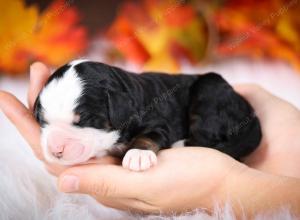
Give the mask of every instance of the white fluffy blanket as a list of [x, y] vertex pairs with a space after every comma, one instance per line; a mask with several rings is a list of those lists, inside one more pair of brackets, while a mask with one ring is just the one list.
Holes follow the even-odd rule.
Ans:
[[[101, 219], [105, 220], [124, 219], [128, 220], [133, 219], [174, 219], [178, 220], [189, 219], [193, 220], [204, 219], [225, 219], [227, 220], [236, 219], [228, 203], [225, 207], [216, 207], [215, 211], [213, 216], [209, 216], [200, 211], [197, 211], [180, 216], [167, 217], [159, 216], [136, 216], [129, 213], [122, 212], [104, 207], [88, 196], [80, 195], [70, 195], [57, 192], [55, 178], [50, 176], [44, 169], [42, 163], [35, 159], [30, 149], [7, 119], [0, 112], [0, 159], [1, 163], [0, 168], [0, 220], [28, 220], [40, 220], [44, 219], [51, 220], [79, 220], [84, 219], [88, 220]], [[232, 83], [247, 82], [253, 82], [261, 85], [275, 94], [289, 101], [300, 108], [300, 74], [295, 73], [286, 65], [282, 63], [257, 63], [240, 60], [229, 61], [199, 69], [193, 69], [185, 68], [185, 71], [192, 72], [216, 71], [220, 73], [228, 80]], [[0, 78], [0, 90], [4, 89], [10, 91], [22, 100], [26, 101], [27, 80], [14, 80], [7, 78]], [[295, 219], [287, 209], [282, 208], [271, 213], [262, 213], [255, 218], [257, 219]]]

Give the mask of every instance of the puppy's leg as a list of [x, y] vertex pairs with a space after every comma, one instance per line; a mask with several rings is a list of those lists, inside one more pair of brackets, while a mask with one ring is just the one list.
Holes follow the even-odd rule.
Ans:
[[126, 153], [123, 159], [122, 164], [125, 168], [136, 171], [141, 171], [146, 170], [153, 166], [157, 163], [157, 159], [156, 154], [161, 148], [161, 146], [168, 146], [166, 132], [162, 132], [159, 128], [158, 130], [154, 131], [144, 134], [142, 134], [135, 138], [129, 145], [129, 149]]
[[190, 125], [189, 130], [189, 136], [185, 143], [186, 146], [201, 146], [214, 148], [228, 154], [237, 159], [247, 155], [255, 149], [259, 145], [261, 138], [261, 133], [260, 124], [251, 106], [245, 99], [235, 92], [231, 86], [220, 76], [214, 73], [211, 73], [199, 76], [199, 80], [195, 82], [191, 89], [191, 100], [189, 112]]
[[156, 154], [158, 150], [158, 145], [150, 139], [143, 137], [139, 137], [134, 140], [130, 145], [131, 149], [127, 151], [123, 159], [122, 163], [123, 167], [134, 171], [141, 171], [146, 170], [153, 166], [157, 163], [157, 159]]

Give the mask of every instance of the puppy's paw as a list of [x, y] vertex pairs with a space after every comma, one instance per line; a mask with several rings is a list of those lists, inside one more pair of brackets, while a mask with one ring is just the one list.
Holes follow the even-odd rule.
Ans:
[[154, 152], [150, 150], [130, 149], [131, 150], [127, 151], [125, 157], [123, 158], [122, 165], [125, 168], [135, 171], [143, 171], [148, 169], [152, 166], [154, 166], [157, 162], [157, 158]]

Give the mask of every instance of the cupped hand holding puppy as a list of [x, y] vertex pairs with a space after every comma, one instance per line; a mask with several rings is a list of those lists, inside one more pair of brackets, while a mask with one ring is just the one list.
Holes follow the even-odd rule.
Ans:
[[[158, 165], [145, 172], [131, 172], [117, 165], [118, 161], [111, 157], [104, 157], [90, 164], [68, 168], [51, 164], [46, 164], [49, 171], [59, 176], [59, 187], [62, 191], [84, 193], [90, 194], [103, 204], [117, 208], [135, 210], [145, 212], [180, 212], [200, 207], [211, 210], [215, 201], [223, 203], [230, 199], [238, 215], [242, 211], [238, 204], [241, 203], [246, 213], [254, 212], [266, 209], [262, 200], [267, 199], [274, 206], [279, 206], [285, 202], [289, 203], [295, 212], [299, 212], [295, 205], [299, 197], [299, 180], [292, 178], [272, 175], [252, 169], [213, 149], [185, 147], [161, 151], [158, 156]], [[234, 87], [254, 106], [261, 121], [264, 137], [260, 147], [251, 155], [245, 158], [245, 163], [252, 167], [271, 173], [296, 177], [300, 177], [299, 169], [295, 168], [295, 164], [300, 155], [299, 144], [295, 134], [300, 131], [300, 114], [298, 110], [288, 103], [273, 96], [259, 87], [251, 85], [242, 85]], [[40, 90], [50, 75], [50, 71], [42, 63], [35, 63], [31, 69], [31, 78], [28, 98], [29, 102], [29, 110], [12, 95], [4, 92], [0, 92], [0, 106], [4, 112], [15, 125], [30, 145], [38, 158], [43, 159], [40, 148], [40, 128], [31, 113], [32, 105]], [[273, 194], [273, 190], [284, 193], [279, 199]], [[273, 189], [269, 192], [261, 190], [266, 187]], [[257, 193], [260, 189], [266, 196], [261, 196]], [[287, 199], [292, 195], [295, 200]]]
[[[58, 175], [63, 171], [72, 172], [72, 174], [62, 175], [59, 181], [59, 186], [61, 190], [70, 192], [72, 191], [92, 194], [101, 202], [110, 206], [121, 208], [133, 208], [137, 210], [143, 210], [154, 211], [159, 209], [160, 204], [155, 205], [155, 201], [151, 202], [151, 197], [159, 202], [163, 202], [170, 205], [167, 209], [172, 209], [172, 203], [166, 201], [164, 202], [159, 195], [166, 192], [165, 200], [170, 199], [178, 202], [177, 209], [181, 206], [181, 200], [176, 199], [179, 187], [187, 191], [180, 193], [187, 198], [193, 198], [188, 190], [200, 186], [196, 198], [202, 195], [206, 197], [217, 189], [222, 177], [232, 169], [240, 164], [228, 156], [214, 150], [206, 148], [177, 148], [163, 151], [158, 156], [159, 164], [152, 169], [146, 172], [131, 172], [118, 165], [113, 165], [118, 162], [111, 157], [101, 158], [93, 164], [78, 166], [64, 170], [68, 167], [50, 164], [45, 161], [47, 169], [52, 173]], [[40, 63], [35, 63], [31, 68], [30, 86], [28, 96], [28, 109], [22, 104], [12, 95], [8, 93], [1, 93], [1, 98], [0, 105], [3, 111], [16, 126], [19, 131], [27, 141], [39, 159], [44, 160], [40, 145], [40, 127], [33, 117], [31, 112], [35, 99], [49, 77], [51, 73], [46, 66]], [[145, 202], [141, 197], [139, 200], [139, 195], [145, 195]], [[200, 206], [196, 202], [194, 208]], [[76, 180], [75, 175], [76, 174], [80, 178]], [[200, 181], [190, 181], [198, 179]], [[205, 202], [202, 207], [206, 207]], [[196, 185], [191, 186], [192, 182]], [[173, 192], [173, 198], [170, 196]], [[187, 205], [187, 209], [191, 205]]]

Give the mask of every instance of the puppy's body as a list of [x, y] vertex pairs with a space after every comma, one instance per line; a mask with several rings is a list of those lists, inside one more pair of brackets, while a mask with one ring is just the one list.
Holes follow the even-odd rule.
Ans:
[[[35, 106], [35, 115], [42, 127], [42, 143], [44, 151], [48, 159], [67, 164], [72, 164], [86, 161], [91, 157], [109, 154], [123, 158], [123, 165], [134, 170], [145, 170], [155, 163], [156, 158], [154, 153], [161, 149], [168, 148], [178, 140], [185, 139], [185, 145], [210, 147], [215, 148], [232, 156], [237, 159], [247, 155], [257, 147], [261, 138], [261, 132], [259, 122], [250, 105], [240, 96], [231, 87], [222, 77], [213, 73], [192, 76], [184, 75], [173, 76], [159, 73], [145, 73], [138, 75], [101, 63], [85, 61], [76, 61], [59, 68], [52, 76], [37, 100]], [[72, 149], [78, 153], [71, 153]], [[90, 139], [94, 142], [88, 143]]]

